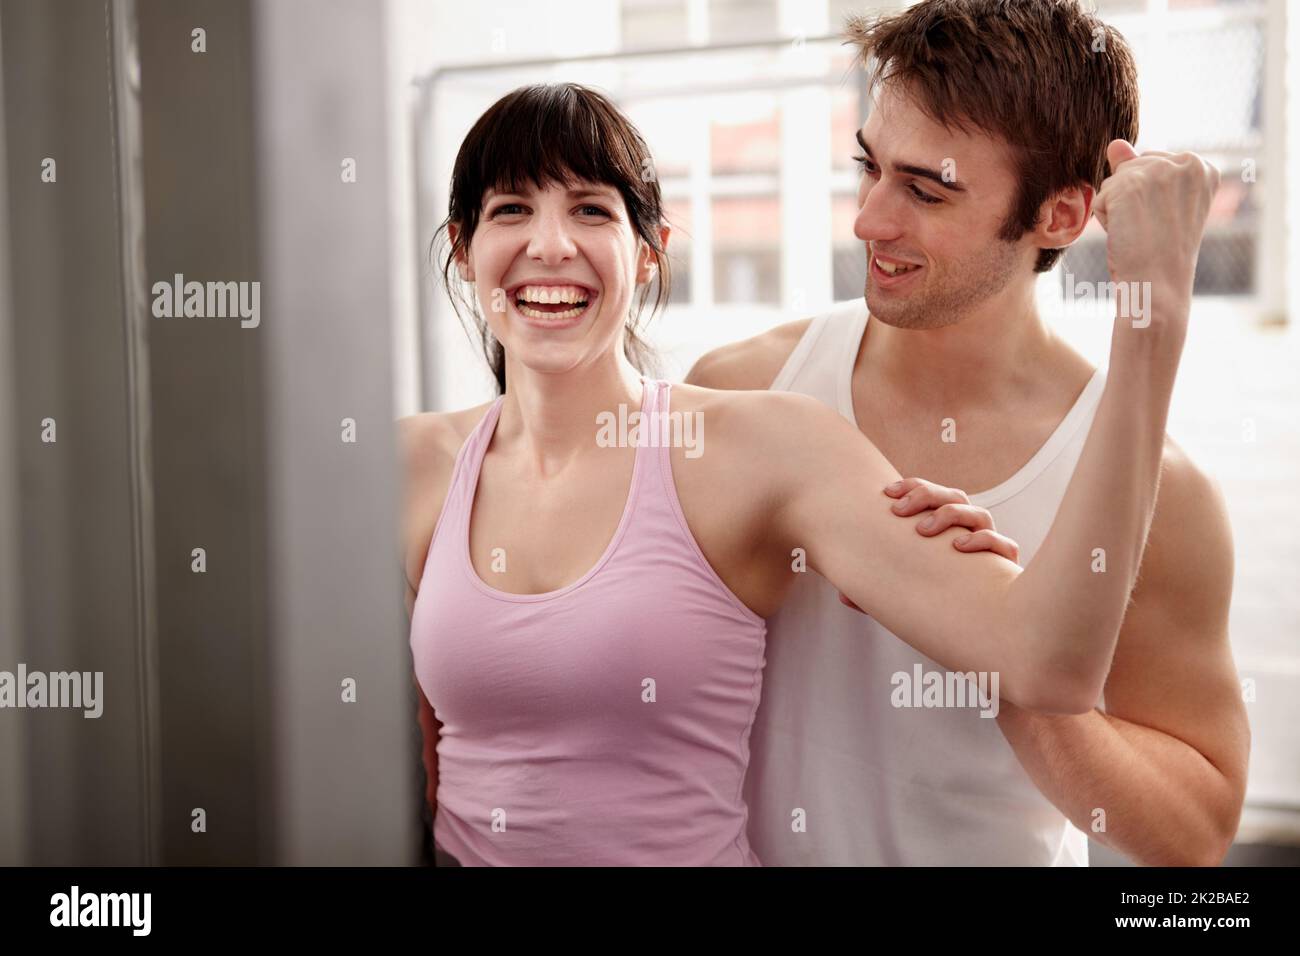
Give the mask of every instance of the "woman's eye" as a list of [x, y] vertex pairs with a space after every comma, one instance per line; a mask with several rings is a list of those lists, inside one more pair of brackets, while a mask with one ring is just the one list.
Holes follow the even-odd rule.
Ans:
[[516, 203], [504, 203], [494, 209], [491, 215], [494, 217], [501, 215], [514, 215], [523, 213], [523, 205]]
[[869, 174], [875, 172], [875, 167], [873, 162], [864, 155], [853, 155], [851, 158], [857, 163], [862, 171]]
[[936, 204], [942, 202], [941, 199], [931, 196], [927, 193], [919, 189], [913, 184], [909, 184], [909, 188], [918, 200], [926, 204]]
[[585, 205], [579, 208], [579, 214], [587, 216], [601, 216], [608, 217], [609, 213], [604, 208], [593, 205]]

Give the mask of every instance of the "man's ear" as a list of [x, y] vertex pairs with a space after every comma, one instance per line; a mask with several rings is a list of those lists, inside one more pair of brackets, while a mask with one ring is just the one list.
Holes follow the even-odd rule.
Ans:
[[[465, 250], [458, 250], [454, 257], [456, 268], [461, 279], [467, 282], [474, 282], [474, 275], [472, 265]], [[448, 238], [454, 246], [460, 231], [458, 225], [454, 223], [448, 223]]]
[[1091, 185], [1085, 183], [1066, 188], [1045, 201], [1040, 216], [1040, 224], [1035, 231], [1037, 238], [1035, 245], [1041, 248], [1063, 248], [1072, 244], [1088, 224], [1095, 192]]
[[[647, 283], [653, 279], [658, 270], [656, 259], [648, 244], [641, 240], [639, 244], [640, 250], [636, 279], [637, 284]], [[666, 251], [671, 230], [667, 224], [661, 224], [658, 230], [661, 250]]]

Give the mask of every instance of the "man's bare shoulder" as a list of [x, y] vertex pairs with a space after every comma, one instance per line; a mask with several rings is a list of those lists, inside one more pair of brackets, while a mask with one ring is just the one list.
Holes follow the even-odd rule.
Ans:
[[811, 322], [810, 318], [780, 325], [758, 335], [714, 349], [698, 359], [685, 379], [686, 383], [714, 389], [745, 390], [768, 389]]
[[1233, 567], [1232, 535], [1224, 496], [1218, 482], [1205, 472], [1171, 438], [1165, 437], [1157, 499], [1135, 596], [1156, 587], [1177, 599], [1173, 604], [1204, 609], [1225, 607], [1231, 595]]

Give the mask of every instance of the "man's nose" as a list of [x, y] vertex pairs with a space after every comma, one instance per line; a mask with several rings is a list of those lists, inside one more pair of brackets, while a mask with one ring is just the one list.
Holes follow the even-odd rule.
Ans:
[[890, 195], [890, 190], [884, 189], [877, 183], [866, 189], [864, 193], [859, 194], [859, 209], [854, 221], [854, 233], [857, 238], [865, 242], [882, 241], [894, 241], [902, 236], [905, 210], [901, 207], [899, 198]]
[[573, 257], [577, 251], [569, 231], [567, 220], [563, 216], [543, 213], [535, 217], [527, 251], [528, 257], [544, 264], [557, 264]]

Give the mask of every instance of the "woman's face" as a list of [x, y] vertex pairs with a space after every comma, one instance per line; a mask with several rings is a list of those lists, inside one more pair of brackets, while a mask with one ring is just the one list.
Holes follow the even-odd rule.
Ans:
[[560, 373], [621, 354], [623, 329], [637, 284], [649, 281], [654, 271], [648, 248], [633, 229], [619, 190], [605, 184], [583, 182], [567, 185], [526, 186], [518, 193], [489, 191], [484, 195], [479, 224], [472, 238], [463, 274], [475, 283], [480, 307], [492, 332], [503, 347], [508, 359], [540, 372]]

